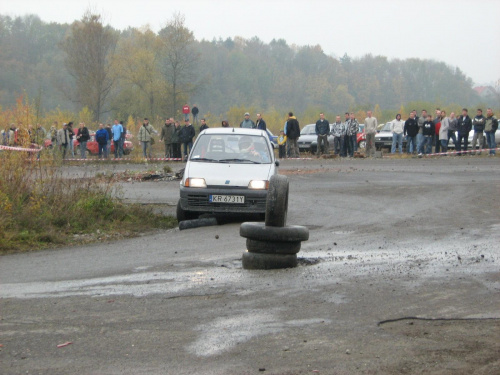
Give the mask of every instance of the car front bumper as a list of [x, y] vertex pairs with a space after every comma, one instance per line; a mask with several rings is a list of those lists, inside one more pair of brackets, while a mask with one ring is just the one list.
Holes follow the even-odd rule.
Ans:
[[[222, 187], [192, 188], [180, 186], [180, 204], [182, 209], [186, 211], [209, 213], [265, 213], [266, 207], [267, 190], [252, 190], [247, 188], [235, 187]], [[215, 203], [209, 201], [209, 195], [236, 195], [245, 197], [245, 203], [225, 203], [219, 202]]]

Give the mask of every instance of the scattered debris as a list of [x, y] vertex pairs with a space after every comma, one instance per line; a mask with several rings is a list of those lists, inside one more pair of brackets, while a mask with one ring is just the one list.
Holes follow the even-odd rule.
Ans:
[[203, 218], [191, 220], [186, 220], [179, 222], [179, 230], [190, 229], [200, 227], [218, 225], [217, 220], [214, 216], [209, 218]]
[[72, 342], [65, 342], [65, 343], [57, 345], [57, 348], [60, 348], [65, 347], [72, 344]]

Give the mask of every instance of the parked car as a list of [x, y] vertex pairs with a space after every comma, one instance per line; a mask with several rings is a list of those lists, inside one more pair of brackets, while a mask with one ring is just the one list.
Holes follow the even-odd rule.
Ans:
[[276, 172], [276, 167], [280, 164], [275, 159], [273, 149], [267, 133], [261, 130], [233, 128], [210, 128], [201, 133], [196, 140], [188, 159], [180, 185], [180, 197], [177, 207], [177, 219], [180, 221], [195, 217], [203, 213], [216, 213], [220, 214], [237, 213], [254, 213], [265, 215], [267, 191], [270, 179]]
[[[500, 144], [500, 131], [497, 130], [495, 133], [495, 143], [497, 144], [497, 148]], [[471, 147], [474, 134], [474, 133], [473, 129], [469, 134], [468, 141], [468, 147]], [[452, 139], [450, 138], [448, 145], [448, 148], [455, 148], [455, 144], [454, 144]], [[483, 139], [483, 148], [488, 148], [487, 142], [486, 140], [486, 136], [484, 136]], [[459, 133], [455, 132], [456, 137], [458, 142], [458, 134]], [[476, 148], [479, 148], [479, 141], [476, 146]], [[462, 141], [462, 150], [464, 145]]]
[[[87, 153], [91, 155], [98, 155], [99, 151], [98, 144], [95, 139], [95, 132], [90, 132], [90, 138], [86, 145]], [[123, 151], [126, 156], [133, 151], [134, 147], [132, 141], [124, 140]], [[75, 155], [80, 155], [80, 143], [75, 139], [73, 139], [73, 144]], [[50, 139], [46, 139], [44, 142], [44, 147], [49, 149], [53, 147], [52, 143]], [[111, 153], [114, 153], [114, 142], [111, 142]]]
[[[388, 122], [380, 128], [375, 136], [375, 146], [377, 150], [381, 150], [382, 148], [386, 148], [390, 150], [392, 148], [393, 134], [391, 130], [391, 122]], [[406, 147], [406, 137], [403, 137], [402, 144], [403, 149], [407, 148]]]
[[[317, 136], [315, 130], [315, 124], [308, 124], [301, 130], [301, 134], [298, 140], [299, 150], [302, 152], [307, 152], [316, 153], [317, 149]], [[360, 124], [360, 130], [357, 134], [357, 140], [358, 148], [365, 148], [366, 144], [366, 136], [364, 132], [364, 125]], [[334, 149], [334, 137], [331, 133], [328, 137], [329, 147], [330, 151]], [[331, 132], [334, 124], [330, 124], [330, 130]]]

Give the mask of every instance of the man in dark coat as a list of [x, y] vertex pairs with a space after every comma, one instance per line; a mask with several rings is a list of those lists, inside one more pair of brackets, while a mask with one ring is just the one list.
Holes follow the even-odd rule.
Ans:
[[468, 146], [468, 141], [469, 133], [472, 128], [472, 122], [468, 114], [468, 110], [465, 108], [462, 109], [462, 114], [459, 118], [457, 122], [457, 131], [458, 135], [457, 140], [457, 155], [460, 157], [462, 149], [462, 140], [464, 143], [463, 151], [467, 152]]
[[289, 112], [287, 124], [287, 142], [290, 142], [290, 158], [296, 158], [300, 157], [299, 149], [297, 141], [300, 136], [300, 128], [299, 123], [295, 116], [294, 116], [292, 112]]

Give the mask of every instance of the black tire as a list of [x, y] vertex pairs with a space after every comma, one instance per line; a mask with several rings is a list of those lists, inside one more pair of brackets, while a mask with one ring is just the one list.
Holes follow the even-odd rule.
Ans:
[[184, 220], [179, 222], [179, 230], [191, 229], [201, 227], [210, 226], [214, 226], [218, 224], [216, 218], [214, 217], [210, 217], [212, 218], [202, 218], [191, 220]]
[[242, 264], [244, 269], [251, 270], [262, 270], [277, 269], [290, 268], [297, 267], [298, 263], [296, 254], [292, 255], [263, 254], [248, 252], [244, 252], [242, 258]]
[[180, 199], [177, 204], [176, 215], [178, 222], [189, 220], [196, 218], [198, 216], [193, 213], [192, 212], [183, 210], [180, 204]]
[[241, 224], [240, 229], [240, 236], [251, 239], [261, 241], [289, 242], [306, 241], [309, 239], [309, 231], [307, 227], [293, 225], [282, 227], [275, 227], [267, 226], [263, 223], [255, 222], [246, 222]]
[[296, 254], [300, 251], [301, 247], [301, 241], [291, 242], [265, 241], [254, 240], [247, 238], [246, 243], [247, 251], [256, 253], [275, 254]]
[[282, 227], [286, 225], [288, 207], [289, 185], [288, 177], [281, 175], [273, 175], [270, 180], [266, 201], [266, 208], [265, 223], [267, 226], [278, 227]]

